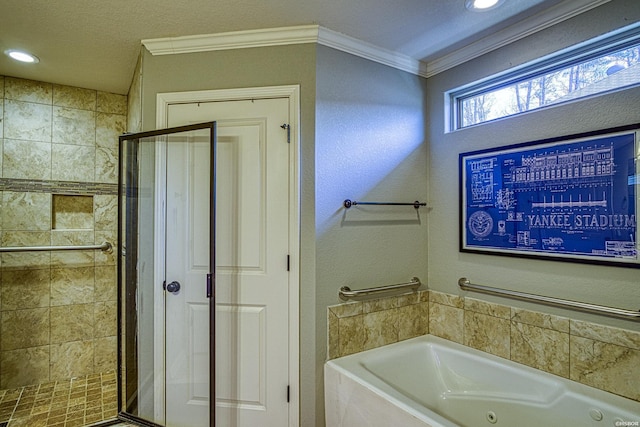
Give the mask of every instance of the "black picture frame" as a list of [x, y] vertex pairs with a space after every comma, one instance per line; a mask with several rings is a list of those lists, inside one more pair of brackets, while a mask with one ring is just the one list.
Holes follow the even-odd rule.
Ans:
[[638, 212], [640, 208], [640, 124], [625, 126], [463, 153], [459, 154], [460, 236], [460, 252], [487, 254], [622, 266], [640, 268], [640, 247], [638, 243]]

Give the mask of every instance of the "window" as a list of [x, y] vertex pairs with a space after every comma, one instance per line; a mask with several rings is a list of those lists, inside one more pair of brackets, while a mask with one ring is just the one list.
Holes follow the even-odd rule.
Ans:
[[507, 72], [457, 89], [448, 93], [452, 121], [449, 126], [450, 130], [459, 129], [541, 108], [620, 89], [640, 85], [640, 25], [636, 25], [581, 44]]

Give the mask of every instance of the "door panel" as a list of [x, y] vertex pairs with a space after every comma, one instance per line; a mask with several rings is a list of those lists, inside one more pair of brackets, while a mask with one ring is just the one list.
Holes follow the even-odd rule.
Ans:
[[[264, 271], [265, 253], [265, 232], [264, 191], [263, 185], [266, 181], [263, 173], [265, 169], [264, 160], [260, 157], [264, 150], [264, 133], [265, 123], [256, 124], [248, 123], [225, 128], [224, 132], [225, 136], [219, 139], [218, 153], [219, 167], [217, 201], [217, 243], [221, 245], [217, 247], [218, 254], [217, 267], [222, 271]], [[257, 146], [252, 146], [254, 141], [257, 141]], [[237, 133], [237, 135], [228, 135], [230, 133]]]
[[[288, 98], [250, 101], [236, 101], [170, 105], [168, 110], [169, 126], [216, 119], [218, 140], [216, 170], [216, 332], [216, 426], [284, 426], [289, 424], [287, 396], [289, 369], [289, 307], [288, 303], [289, 281], [287, 266], [289, 222], [289, 150], [285, 131], [279, 127], [288, 121]], [[195, 350], [186, 339], [192, 339], [194, 343], [201, 342], [205, 337], [186, 338], [180, 325], [169, 335], [169, 324], [184, 325], [186, 308], [199, 302], [168, 294], [166, 315], [167, 329], [167, 367], [170, 359], [192, 358], [181, 353]], [[191, 395], [183, 391], [183, 404], [177, 405], [169, 396], [170, 383], [167, 375], [167, 425], [206, 425], [201, 423], [179, 424], [187, 412], [196, 413], [190, 406]], [[174, 203], [198, 203], [194, 200], [183, 200], [188, 189], [180, 188]], [[167, 262], [186, 263], [185, 255], [176, 253], [170, 257], [168, 252]], [[173, 223], [177, 229], [184, 226], [177, 218], [190, 218], [186, 212], [180, 212], [168, 225]], [[196, 241], [207, 235], [195, 226], [190, 236]], [[208, 378], [208, 372], [193, 372], [193, 378], [201, 377]], [[196, 161], [178, 163], [185, 167], [198, 166]], [[172, 168], [168, 168], [167, 182], [172, 181], [171, 172]], [[168, 198], [167, 215], [173, 209]], [[171, 235], [178, 240], [180, 231]], [[194, 280], [204, 283], [204, 276]], [[189, 222], [198, 223], [195, 216]], [[192, 247], [206, 247], [203, 243]], [[167, 266], [168, 280], [172, 280]]]
[[[226, 347], [217, 349], [220, 353], [218, 371], [224, 373], [243, 373], [237, 380], [231, 375], [222, 375], [218, 383], [217, 400], [220, 406], [233, 407], [237, 405], [253, 409], [266, 410], [265, 394], [266, 390], [265, 366], [266, 344], [265, 306], [245, 306], [226, 304], [217, 304], [217, 313], [219, 342], [230, 344]], [[236, 360], [234, 356], [241, 349], [242, 354], [255, 355], [244, 360]]]

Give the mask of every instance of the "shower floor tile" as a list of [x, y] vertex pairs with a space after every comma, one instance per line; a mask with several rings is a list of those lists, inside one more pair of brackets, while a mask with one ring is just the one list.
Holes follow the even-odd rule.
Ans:
[[117, 415], [117, 383], [115, 371], [73, 378], [69, 380], [59, 381], [7, 390], [0, 390], [0, 426], [13, 427], [62, 427], [89, 426], [107, 420], [115, 419]]

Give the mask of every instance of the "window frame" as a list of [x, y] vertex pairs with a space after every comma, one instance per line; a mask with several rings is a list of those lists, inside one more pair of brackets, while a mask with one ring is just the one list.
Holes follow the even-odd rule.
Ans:
[[545, 75], [590, 61], [604, 55], [640, 45], [640, 21], [615, 31], [596, 37], [504, 71], [445, 92], [445, 133], [448, 133], [518, 116], [531, 112], [566, 104], [566, 103], [598, 96], [617, 91], [639, 86], [639, 82], [579, 97], [542, 106], [465, 126], [461, 126], [463, 111], [463, 101], [484, 94], [490, 93], [509, 86], [539, 78]]

